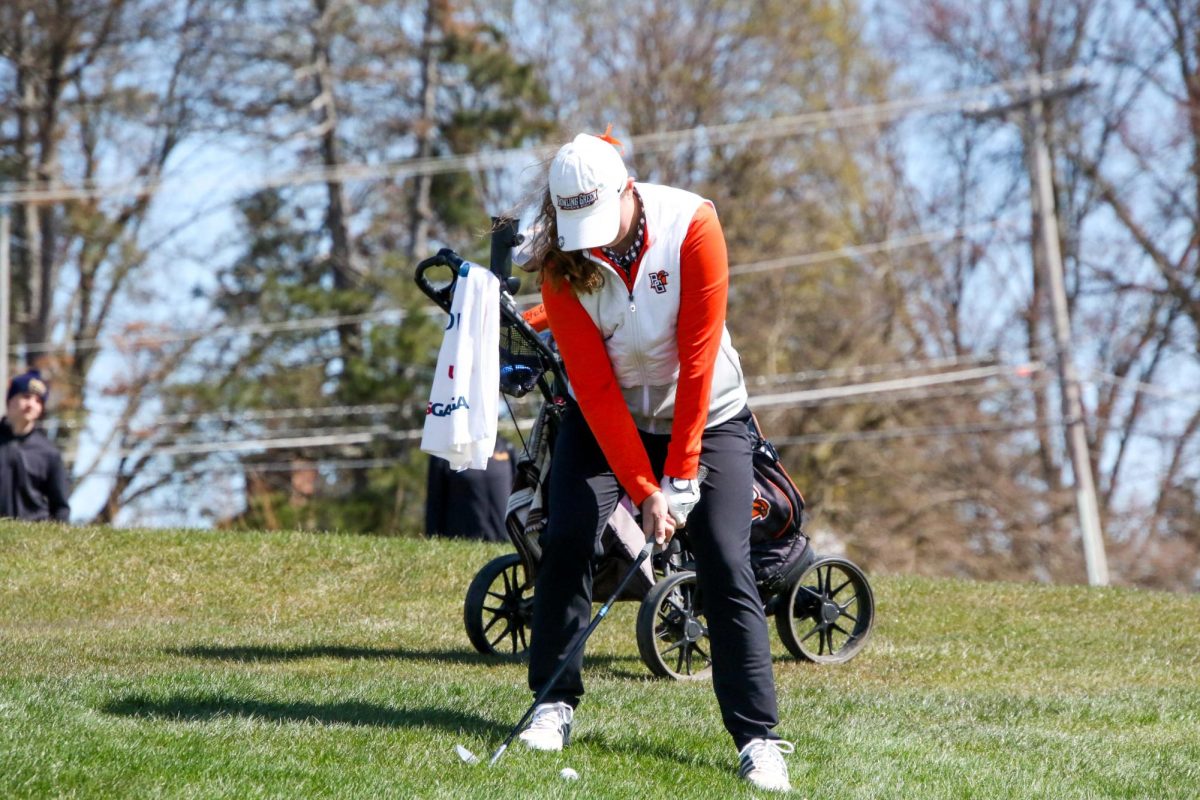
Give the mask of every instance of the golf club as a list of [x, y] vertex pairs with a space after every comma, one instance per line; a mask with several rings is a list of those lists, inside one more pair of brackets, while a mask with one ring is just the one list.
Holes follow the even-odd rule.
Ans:
[[[512, 741], [530, 718], [538, 704], [542, 703], [570, 663], [583, 647], [589, 637], [609, 611], [633, 576], [651, 554], [655, 545], [654, 540], [648, 540], [619, 582], [611, 597], [603, 604], [590, 623], [579, 635], [555, 672], [550, 678], [521, 718], [489, 760], [489, 766], [495, 765]], [[456, 753], [466, 763], [471, 764], [478, 763], [478, 757], [460, 744], [455, 746]]]

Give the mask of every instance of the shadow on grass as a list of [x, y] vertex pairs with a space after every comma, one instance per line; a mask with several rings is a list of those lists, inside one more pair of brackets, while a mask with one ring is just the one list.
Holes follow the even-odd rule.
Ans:
[[[265, 722], [388, 728], [436, 728], [449, 732], [496, 740], [510, 730], [511, 720], [498, 721], [463, 711], [432, 707], [398, 708], [362, 702], [321, 703], [264, 701], [237, 697], [198, 693], [162, 698], [134, 694], [100, 705], [102, 713], [139, 719], [184, 723], [242, 719]], [[696, 769], [714, 769], [714, 765], [696, 757], [690, 750], [665, 744], [651, 744], [640, 741], [618, 741], [603, 734], [584, 735], [579, 742], [588, 746], [636, 757], [652, 757], [667, 763], [687, 765]]]
[[614, 657], [603, 656], [595, 657], [588, 654], [585, 658], [585, 669], [595, 677], [604, 677], [609, 679], [633, 681], [662, 681], [666, 680], [654, 676], [639, 658], [634, 656]]
[[[169, 654], [184, 657], [249, 663], [262, 662], [283, 662], [323, 658], [350, 660], [381, 660], [414, 661], [479, 666], [498, 666], [527, 662], [527, 656], [487, 655], [465, 649], [422, 650], [398, 647], [388, 648], [336, 645], [300, 645], [288, 646], [247, 644], [243, 645], [196, 645], [167, 650]], [[590, 655], [586, 658], [589, 666], [605, 668], [622, 677], [644, 677], [644, 675], [619, 669], [619, 664], [638, 660], [632, 656]]]
[[[604, 734], [583, 734], [571, 740], [576, 744], [625, 755], [635, 759], [650, 757], [668, 764], [684, 766], [696, 771], [705, 770], [723, 774], [726, 770], [724, 765], [715, 765], [711, 761], [696, 755], [694, 751], [685, 747], [676, 747], [665, 743], [649, 742], [642, 739], [631, 741], [618, 741]], [[733, 761], [731, 757], [730, 767]]]
[[99, 708], [103, 713], [136, 718], [182, 722], [202, 722], [238, 718], [277, 723], [296, 723], [394, 728], [434, 727], [454, 732], [488, 735], [495, 731], [497, 723], [474, 714], [442, 708], [423, 707], [413, 708], [396, 708], [361, 702], [322, 703], [262, 701], [228, 696], [197, 694], [161, 698], [133, 695], [108, 702]]
[[219, 645], [195, 645], [169, 650], [171, 654], [185, 657], [238, 662], [281, 662], [325, 658], [349, 660], [403, 660], [437, 662], [470, 665], [492, 665], [514, 663], [518, 658], [503, 656], [489, 656], [465, 649], [429, 650], [333, 645], [303, 645], [285, 646], [246, 644], [225, 646]]

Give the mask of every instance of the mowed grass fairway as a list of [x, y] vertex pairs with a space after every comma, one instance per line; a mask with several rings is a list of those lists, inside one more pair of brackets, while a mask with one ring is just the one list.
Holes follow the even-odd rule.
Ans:
[[[466, 585], [481, 565], [509, 548], [494, 545], [337, 535], [135, 531], [0, 524], [0, 797], [521, 798], [740, 798], [757, 796], [734, 777], [734, 751], [720, 724], [710, 685], [653, 681], [636, 654], [633, 603], [619, 603], [589, 644], [588, 695], [578, 714], [575, 743], [563, 754], [532, 754], [514, 745], [496, 768], [463, 765], [454, 754], [455, 742], [489, 755], [530, 703], [522, 664], [479, 657], [468, 644], [460, 621]], [[837, 667], [816, 667], [791, 660], [772, 631], [783, 722], [778, 731], [798, 745], [790, 761], [796, 798], [1200, 798], [1200, 598], [1137, 591], [874, 577], [878, 616], [873, 641], [855, 661]], [[557, 776], [564, 765], [580, 771], [577, 783]]]

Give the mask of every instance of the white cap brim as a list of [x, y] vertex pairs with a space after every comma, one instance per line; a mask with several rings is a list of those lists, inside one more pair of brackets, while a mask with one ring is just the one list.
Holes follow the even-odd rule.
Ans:
[[559, 249], [566, 251], [575, 251], [601, 247], [611, 244], [617, 237], [620, 227], [621, 210], [620, 203], [620, 194], [614, 192], [587, 209], [576, 211], [566, 211], [556, 208], [556, 223]]

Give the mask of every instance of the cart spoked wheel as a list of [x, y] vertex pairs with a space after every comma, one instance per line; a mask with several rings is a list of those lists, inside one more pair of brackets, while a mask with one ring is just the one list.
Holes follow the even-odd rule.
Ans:
[[711, 676], [711, 654], [707, 626], [701, 617], [697, 602], [697, 583], [695, 573], [687, 570], [672, 573], [655, 584], [640, 605], [636, 626], [638, 647], [643, 661], [654, 675], [681, 680], [700, 680]]
[[464, 623], [470, 643], [481, 653], [495, 655], [520, 656], [528, 649], [529, 635], [532, 619], [533, 585], [526, 577], [525, 568], [519, 555], [513, 553], [498, 557], [489, 562], [478, 572], [468, 588], [464, 605]]
[[872, 629], [874, 614], [873, 593], [864, 573], [852, 562], [838, 557], [827, 557], [815, 561], [787, 591], [775, 614], [776, 626], [783, 643], [794, 656], [812, 662], [824, 664], [843, 663], [853, 658], [863, 647]]

